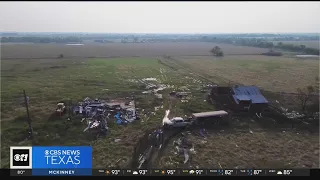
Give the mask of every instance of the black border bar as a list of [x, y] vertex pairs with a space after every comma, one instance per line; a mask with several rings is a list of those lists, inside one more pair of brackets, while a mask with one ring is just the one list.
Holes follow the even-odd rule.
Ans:
[[320, 176], [320, 169], [310, 169], [310, 176]]
[[[236, 169], [224, 169], [226, 170], [220, 169], [203, 169], [201, 174], [192, 173], [187, 173], [191, 171], [190, 169], [178, 169], [174, 170], [164, 169], [153, 169], [143, 170], [144, 174], [132, 174], [127, 171], [135, 171], [139, 172], [142, 170], [138, 170], [118, 169], [119, 170], [111, 169], [92, 169], [92, 176], [320, 176], [320, 169], [289, 169], [283, 170], [263, 169], [259, 170], [255, 169], [251, 170], [252, 169], [242, 169], [244, 170]], [[32, 169], [1, 169], [0, 176], [32, 176]], [[120, 172], [115, 175], [111, 173], [116, 171]], [[170, 174], [167, 172], [171, 172], [174, 171], [176, 172]], [[278, 174], [279, 171], [283, 172], [282, 174]], [[194, 171], [200, 171], [198, 170], [194, 169]], [[108, 171], [110, 173], [105, 173]], [[159, 172], [158, 174], [154, 172]], [[164, 172], [163, 174], [160, 172]]]

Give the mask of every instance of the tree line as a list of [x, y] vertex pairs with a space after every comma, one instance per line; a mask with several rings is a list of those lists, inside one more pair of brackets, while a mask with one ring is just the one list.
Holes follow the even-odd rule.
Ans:
[[281, 42], [279, 42], [276, 46], [275, 44], [275, 48], [291, 51], [303, 53], [313, 55], [319, 55], [319, 49], [306, 47], [305, 45], [297, 45], [289, 44], [285, 44]]
[[1, 37], [1, 42], [4, 43], [80, 43], [84, 41], [81, 38], [73, 36], [69, 36], [71, 37]]
[[272, 42], [263, 39], [253, 38], [234, 38], [214, 37], [209, 37], [205, 36], [201, 38], [201, 41], [205, 42], [209, 42], [222, 43], [238, 45], [264, 48], [268, 48], [270, 49], [275, 48], [277, 49], [290, 51], [307, 54], [312, 55], [319, 55], [319, 49], [306, 47], [305, 45], [301, 45], [285, 44], [281, 42], [275, 44]]

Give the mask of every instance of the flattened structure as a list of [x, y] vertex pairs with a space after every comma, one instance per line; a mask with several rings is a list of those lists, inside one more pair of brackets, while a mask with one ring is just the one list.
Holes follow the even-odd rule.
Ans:
[[237, 104], [239, 104], [240, 101], [251, 101], [251, 104], [267, 104], [269, 103], [266, 99], [261, 93], [259, 89], [255, 86], [236, 86], [238, 87], [233, 87], [232, 90], [234, 93], [232, 96]]

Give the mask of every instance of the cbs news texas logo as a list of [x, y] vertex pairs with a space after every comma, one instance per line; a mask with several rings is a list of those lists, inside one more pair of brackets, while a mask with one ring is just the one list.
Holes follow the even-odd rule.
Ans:
[[88, 146], [48, 146], [26, 147], [20, 147], [16, 146], [14, 147], [10, 147], [10, 169], [29, 169], [36, 168], [40, 169], [53, 168], [75, 168], [92, 169], [92, 147]]

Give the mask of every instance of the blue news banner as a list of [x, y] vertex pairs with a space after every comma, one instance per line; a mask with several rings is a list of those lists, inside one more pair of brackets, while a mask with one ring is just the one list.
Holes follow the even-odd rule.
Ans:
[[[92, 147], [86, 146], [34, 146], [29, 148], [29, 156], [30, 158], [29, 163], [29, 167], [31, 167], [33, 176], [92, 176]], [[11, 151], [13, 159], [13, 165], [16, 158], [17, 154], [16, 156]], [[21, 163], [19, 167], [20, 169], [22, 164]], [[15, 167], [10, 166], [14, 169]]]

